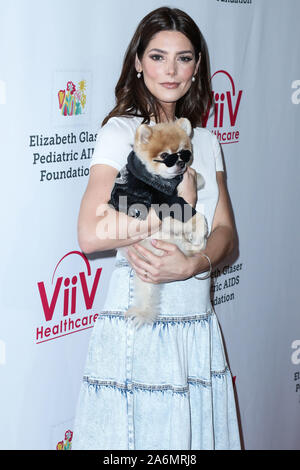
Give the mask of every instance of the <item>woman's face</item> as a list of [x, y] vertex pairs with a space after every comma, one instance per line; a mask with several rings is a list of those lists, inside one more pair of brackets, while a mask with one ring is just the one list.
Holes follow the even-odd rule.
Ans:
[[138, 72], [143, 72], [143, 77], [145, 84], [149, 90], [163, 105], [169, 103], [174, 103], [187, 93], [192, 83], [192, 77], [197, 73], [201, 57], [196, 61], [194, 49], [192, 44], [188, 38], [182, 33], [177, 31], [161, 31], [155, 35], [149, 43], [140, 62], [137, 55], [135, 65]]

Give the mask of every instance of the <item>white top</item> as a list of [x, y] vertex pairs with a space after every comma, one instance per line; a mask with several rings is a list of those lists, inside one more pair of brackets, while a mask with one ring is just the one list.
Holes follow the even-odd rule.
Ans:
[[[190, 166], [203, 175], [205, 182], [205, 187], [198, 192], [198, 201], [195, 209], [202, 213], [206, 216], [210, 233], [213, 217], [219, 194], [218, 185], [216, 179], [216, 171], [224, 171], [220, 145], [218, 139], [212, 132], [205, 128], [198, 127], [193, 130], [193, 135], [191, 140], [193, 149], [193, 164]], [[127, 164], [127, 156], [132, 150], [136, 129], [141, 123], [143, 119], [139, 117], [112, 117], [100, 130], [97, 136], [93, 155], [90, 163], [90, 167], [95, 164], [107, 164], [119, 170]], [[155, 125], [155, 122], [150, 121], [150, 125]]]

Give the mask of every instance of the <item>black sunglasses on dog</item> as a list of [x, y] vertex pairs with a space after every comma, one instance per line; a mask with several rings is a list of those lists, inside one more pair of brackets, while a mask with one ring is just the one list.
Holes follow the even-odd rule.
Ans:
[[163, 153], [160, 155], [163, 160], [158, 160], [156, 159], [152, 160], [160, 163], [164, 163], [167, 167], [171, 167], [174, 166], [178, 159], [179, 158], [186, 163], [190, 160], [191, 156], [191, 151], [189, 150], [182, 150], [174, 154]]

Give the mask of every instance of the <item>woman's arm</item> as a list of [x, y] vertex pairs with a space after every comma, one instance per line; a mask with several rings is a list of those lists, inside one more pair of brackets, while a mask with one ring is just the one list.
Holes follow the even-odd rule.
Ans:
[[101, 164], [91, 166], [89, 181], [81, 203], [78, 220], [78, 240], [81, 250], [86, 253], [92, 253], [96, 251], [103, 251], [130, 245], [147, 237], [158, 230], [161, 223], [154, 210], [150, 210], [146, 220], [138, 220], [128, 216], [124, 213], [116, 211], [107, 205], [110, 198], [111, 193], [118, 170], [109, 165]]
[[[233, 215], [225, 179], [223, 171], [217, 171], [216, 174], [219, 190], [219, 197], [215, 212], [210, 235], [207, 240], [206, 248], [202, 251], [210, 258], [213, 269], [225, 257], [231, 253], [237, 242], [237, 236], [235, 228]], [[197, 274], [204, 272], [209, 270], [209, 263], [204, 257], [197, 253], [197, 254], [190, 258], [190, 264], [189, 271], [191, 276]]]
[[[161, 257], [155, 255], [145, 248], [136, 244], [128, 248], [128, 256], [129, 260], [139, 276], [145, 282], [160, 283], [187, 279], [195, 275], [209, 270], [208, 261], [201, 255], [197, 253], [190, 257], [185, 256], [177, 246], [163, 240], [157, 240], [155, 245], [157, 249], [165, 250], [165, 255]], [[232, 211], [224, 177], [222, 172], [217, 172], [216, 176], [219, 188], [219, 197], [214, 216], [211, 233], [207, 241], [206, 249], [202, 251], [210, 258], [213, 267], [232, 251], [237, 239], [234, 224]], [[147, 277], [144, 276], [147, 271]]]

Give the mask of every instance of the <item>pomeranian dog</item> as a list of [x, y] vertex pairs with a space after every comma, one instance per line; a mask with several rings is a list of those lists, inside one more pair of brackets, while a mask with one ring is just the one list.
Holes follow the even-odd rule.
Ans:
[[[128, 156], [126, 165], [121, 169], [116, 178], [109, 203], [117, 210], [142, 220], [146, 219], [148, 212], [151, 207], [155, 210], [162, 223], [158, 232], [139, 242], [143, 246], [155, 254], [161, 256], [164, 252], [154, 247], [151, 242], [151, 238], [162, 239], [177, 245], [186, 256], [191, 256], [195, 253], [205, 248], [208, 230], [207, 223], [204, 215], [198, 212], [182, 198], [180, 190], [184, 172], [192, 161], [192, 147], [190, 137], [192, 129], [189, 119], [181, 118], [173, 122], [157, 124], [153, 126], [142, 124], [137, 128], [132, 152]], [[137, 328], [146, 323], [152, 324], [158, 317], [163, 284], [145, 283], [134, 271], [134, 296], [133, 303], [125, 313], [126, 317], [131, 317]], [[197, 173], [197, 190], [203, 188], [205, 183], [201, 174]], [[122, 254], [126, 257], [125, 248], [119, 248]]]

